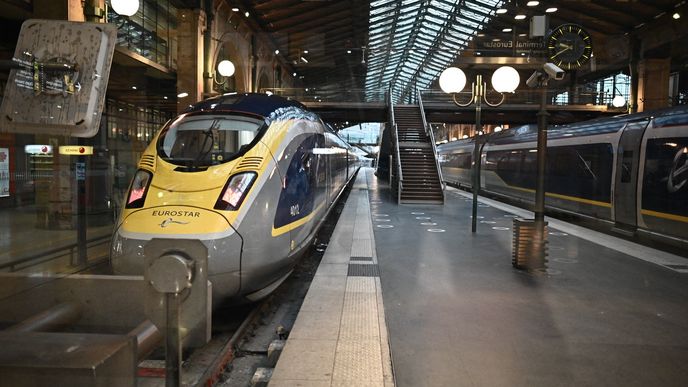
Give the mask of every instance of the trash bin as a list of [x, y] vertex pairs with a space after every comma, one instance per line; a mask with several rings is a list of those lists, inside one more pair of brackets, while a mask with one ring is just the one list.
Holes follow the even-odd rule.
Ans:
[[516, 268], [530, 270], [546, 269], [547, 261], [547, 229], [548, 223], [544, 221], [543, 234], [544, 235], [540, 236], [534, 219], [528, 219], [514, 218], [513, 223], [513, 244], [512, 265]]

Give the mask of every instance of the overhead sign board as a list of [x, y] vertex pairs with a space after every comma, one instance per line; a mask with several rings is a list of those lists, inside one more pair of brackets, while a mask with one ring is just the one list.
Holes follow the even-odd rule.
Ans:
[[93, 146], [70, 145], [71, 146], [59, 146], [59, 154], [64, 155], [93, 155]]
[[51, 145], [39, 144], [29, 144], [31, 145], [25, 145], [24, 150], [26, 154], [43, 154], [48, 155], [53, 153], [53, 148]]
[[0, 131], [31, 134], [42, 133], [80, 137], [92, 137], [98, 132], [116, 39], [117, 27], [112, 24], [29, 19], [23, 23], [12, 61], [13, 66], [8, 79], [0, 108]]

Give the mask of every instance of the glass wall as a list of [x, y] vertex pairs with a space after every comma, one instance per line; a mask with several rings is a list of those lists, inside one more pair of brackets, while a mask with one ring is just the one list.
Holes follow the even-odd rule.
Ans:
[[125, 48], [157, 63], [176, 70], [176, 49], [177, 40], [176, 33], [176, 21], [177, 9], [167, 0], [154, 1], [150, 0], [143, 0], [137, 13], [130, 17], [118, 15], [109, 7], [108, 22], [118, 25], [117, 45]]
[[[99, 132], [94, 138], [77, 139], [59, 135], [0, 133], [0, 229], [3, 233], [0, 243], [0, 272], [65, 273], [79, 271], [89, 264], [107, 257], [112, 227], [121, 206], [122, 198], [135, 171], [138, 159], [157, 131], [170, 116], [154, 109], [143, 108], [108, 99]], [[62, 146], [74, 145], [84, 149], [83, 155], [68, 153]]]

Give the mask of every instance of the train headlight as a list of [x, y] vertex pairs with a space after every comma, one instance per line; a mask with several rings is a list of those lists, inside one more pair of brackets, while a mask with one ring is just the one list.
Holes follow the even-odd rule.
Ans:
[[143, 206], [148, 189], [151, 181], [152, 175], [150, 172], [142, 170], [138, 170], [135, 175], [133, 180], [128, 194], [126, 203], [125, 208], [140, 208]]
[[247, 172], [234, 175], [231, 177], [225, 186], [214, 208], [221, 210], [235, 210], [239, 208], [255, 179], [257, 175], [255, 172]]

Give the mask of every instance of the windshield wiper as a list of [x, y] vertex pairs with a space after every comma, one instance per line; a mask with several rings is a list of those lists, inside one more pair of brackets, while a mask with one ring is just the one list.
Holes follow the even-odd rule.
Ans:
[[[215, 140], [213, 130], [218, 130], [219, 126], [220, 119], [215, 118], [209, 128], [203, 132], [205, 136], [198, 155], [195, 161], [199, 162], [205, 158], [212, 150], [214, 145]], [[208, 139], [210, 139], [210, 145], [207, 150], [208, 151], [203, 151], [208, 143]]]

